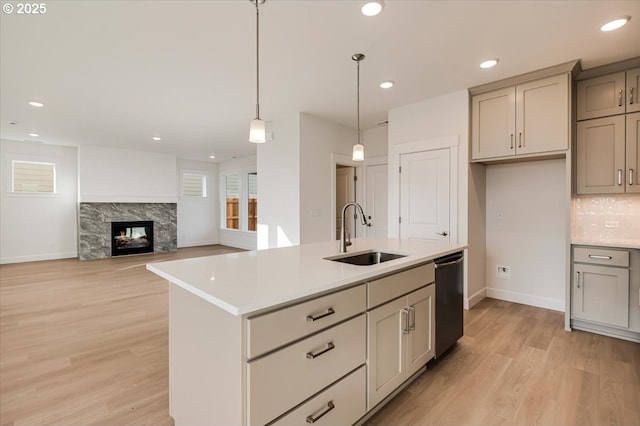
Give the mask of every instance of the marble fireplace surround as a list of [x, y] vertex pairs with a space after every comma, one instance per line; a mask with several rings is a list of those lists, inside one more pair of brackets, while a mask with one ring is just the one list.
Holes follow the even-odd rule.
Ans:
[[80, 260], [111, 258], [111, 222], [136, 221], [154, 221], [154, 252], [168, 252], [177, 250], [177, 203], [111, 203], [81, 202], [79, 206], [78, 254]]

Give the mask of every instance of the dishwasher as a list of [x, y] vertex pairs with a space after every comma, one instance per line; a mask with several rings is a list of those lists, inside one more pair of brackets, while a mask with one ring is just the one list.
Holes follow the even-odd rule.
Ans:
[[435, 316], [436, 320], [435, 329], [435, 357], [437, 358], [444, 354], [448, 349], [452, 347], [463, 334], [463, 252], [457, 252], [449, 255], [434, 259], [435, 269]]

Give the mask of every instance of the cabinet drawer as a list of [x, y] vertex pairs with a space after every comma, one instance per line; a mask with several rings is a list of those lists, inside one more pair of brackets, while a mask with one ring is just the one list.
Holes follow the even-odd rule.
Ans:
[[367, 308], [372, 308], [394, 299], [417, 289], [435, 281], [435, 270], [433, 262], [425, 265], [420, 266], [378, 279], [367, 283], [368, 298], [367, 303]]
[[298, 426], [313, 422], [319, 426], [342, 425], [352, 425], [366, 413], [366, 367], [362, 366], [356, 371], [303, 404], [277, 421], [271, 426]]
[[271, 350], [320, 330], [365, 311], [366, 307], [366, 290], [364, 284], [359, 286], [318, 298], [259, 316], [247, 319], [247, 358], [254, 358]]
[[596, 247], [574, 247], [574, 262], [606, 265], [613, 266], [629, 267], [629, 252], [624, 250], [615, 250]]
[[298, 342], [257, 360], [249, 362], [247, 369], [249, 422], [252, 426], [267, 423], [339, 379], [366, 362], [366, 314], [362, 315]]

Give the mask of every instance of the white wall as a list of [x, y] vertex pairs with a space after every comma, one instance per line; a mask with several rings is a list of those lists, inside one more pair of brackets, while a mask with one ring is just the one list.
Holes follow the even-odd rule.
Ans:
[[283, 247], [300, 244], [300, 223], [301, 219], [300, 200], [300, 114], [296, 113], [274, 120], [271, 124], [274, 134], [274, 140], [257, 146], [258, 192], [258, 249], [278, 247]]
[[[486, 166], [486, 279], [488, 296], [561, 311], [565, 309], [566, 227], [566, 219], [568, 215], [565, 191], [565, 159]], [[496, 265], [503, 265], [511, 268], [511, 279], [496, 278]]]
[[81, 146], [78, 148], [79, 164], [80, 202], [177, 202], [177, 193], [176, 176], [177, 160], [175, 156], [171, 155], [120, 149], [98, 146]]
[[[219, 197], [218, 164], [204, 161], [194, 161], [178, 159], [177, 164], [177, 180], [179, 197], [177, 205], [177, 212], [178, 248], [214, 244], [219, 244], [219, 228], [220, 220]], [[206, 176], [206, 198], [182, 197], [181, 188], [182, 172], [195, 172]]]
[[[1, 182], [0, 223], [0, 263], [7, 263], [77, 257], [77, 152], [76, 148], [51, 145], [44, 145], [2, 140], [0, 144], [1, 150], [0, 176]], [[11, 193], [11, 160], [39, 161], [56, 163], [57, 195], [27, 195]]]
[[[356, 131], [348, 127], [332, 123], [318, 118], [309, 114], [301, 113], [300, 118], [301, 151], [300, 160], [300, 243], [304, 244], [323, 241], [328, 241], [334, 239], [335, 231], [332, 220], [335, 215], [332, 201], [335, 185], [335, 173], [332, 166], [332, 154], [336, 154], [350, 157], [352, 153], [352, 147], [356, 140]], [[365, 155], [369, 155], [369, 145], [365, 149]], [[371, 150], [375, 152], [373, 141]]]
[[[425, 150], [434, 149], [429, 147], [429, 142], [438, 140], [444, 137], [457, 136], [459, 142], [458, 147], [457, 230], [458, 242], [471, 245], [466, 252], [465, 267], [465, 306], [470, 307], [484, 296], [485, 287], [484, 278], [484, 247], [481, 242], [469, 239], [469, 214], [479, 214], [474, 210], [470, 212], [469, 208], [470, 190], [476, 191], [483, 188], [482, 182], [469, 187], [469, 96], [466, 89], [390, 110], [389, 115], [388, 140], [389, 152], [393, 151], [392, 147], [399, 144], [423, 142]], [[390, 168], [389, 203], [389, 229], [397, 225], [392, 218], [398, 216], [392, 214], [392, 209], [399, 203], [399, 188], [391, 184], [394, 180], [392, 174], [398, 172]], [[472, 207], [477, 208], [478, 199], [484, 199], [484, 193], [476, 197]], [[389, 164], [393, 164], [393, 159], [389, 158]]]
[[[219, 203], [219, 209], [218, 220], [216, 224], [219, 228], [219, 240], [221, 244], [248, 250], [255, 250], [257, 247], [257, 232], [244, 231], [240, 230], [225, 229], [224, 223], [226, 203]], [[248, 156], [229, 160], [219, 163], [218, 170], [219, 190], [218, 194], [224, 194], [224, 188], [225, 182], [224, 175], [231, 174], [237, 174], [243, 176], [247, 173], [257, 171], [257, 156]], [[262, 178], [258, 172], [258, 221], [262, 215], [264, 200], [262, 197]], [[241, 222], [246, 222], [246, 218], [241, 218]], [[240, 215], [244, 215], [245, 211], [240, 211]]]
[[362, 140], [365, 147], [365, 160], [370, 158], [387, 156], [388, 150], [388, 126], [384, 125], [385, 126], [379, 126], [375, 128], [369, 129], [362, 132]]

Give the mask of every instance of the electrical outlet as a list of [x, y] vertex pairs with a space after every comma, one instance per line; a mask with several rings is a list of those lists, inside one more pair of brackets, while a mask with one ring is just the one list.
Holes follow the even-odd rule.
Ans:
[[619, 228], [619, 221], [605, 221], [605, 227], [608, 228]]
[[497, 265], [496, 268], [496, 275], [498, 278], [509, 279], [511, 278], [511, 270], [510, 266]]

